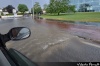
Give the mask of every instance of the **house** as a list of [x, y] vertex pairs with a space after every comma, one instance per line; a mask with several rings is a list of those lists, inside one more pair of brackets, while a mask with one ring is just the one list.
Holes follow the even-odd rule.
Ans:
[[43, 14], [46, 14], [46, 10], [42, 10]]

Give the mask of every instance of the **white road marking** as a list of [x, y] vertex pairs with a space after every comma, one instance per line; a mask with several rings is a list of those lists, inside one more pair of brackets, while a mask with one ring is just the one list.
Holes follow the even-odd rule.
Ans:
[[57, 41], [52, 43], [48, 43], [48, 45], [46, 45], [42, 48], [45, 50], [50, 46], [58, 44], [67, 40], [71, 38], [65, 38], [67, 39], [63, 39], [57, 40]]
[[84, 44], [92, 46], [99, 48], [100, 48], [100, 45], [94, 44], [89, 42], [83, 41], [81, 39], [80, 43], [81, 42]]

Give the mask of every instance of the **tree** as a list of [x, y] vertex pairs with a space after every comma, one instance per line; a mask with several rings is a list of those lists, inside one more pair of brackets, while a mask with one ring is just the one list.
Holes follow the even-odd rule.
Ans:
[[57, 13], [58, 15], [62, 12], [66, 12], [67, 11], [67, 7], [69, 2], [69, 0], [50, 0], [50, 2], [47, 8], [47, 12], [53, 13]]
[[47, 4], [42, 5], [45, 7], [42, 9], [46, 10], [48, 6]]
[[79, 8], [79, 11], [82, 12], [89, 12], [88, 8], [92, 7], [91, 6], [90, 4], [84, 3], [86, 4], [81, 4]]
[[69, 4], [68, 9], [70, 12], [75, 12], [73, 13], [77, 12], [75, 10], [75, 5], [70, 5]]
[[53, 12], [50, 5], [44, 4], [44, 6], [43, 10], [47, 11], [45, 12], [48, 13], [52, 13]]
[[54, 11], [53, 6], [49, 4], [46, 9], [47, 14], [48, 13], [52, 13], [50, 14], [54, 13]]
[[19, 4], [18, 7], [18, 11], [22, 12], [24, 14], [25, 11], [28, 11], [28, 7], [24, 4]]
[[[34, 8], [33, 6], [34, 10], [34, 13], [37, 14], [41, 13], [42, 12], [41, 5], [40, 7], [39, 2], [35, 2]], [[31, 10], [33, 13], [33, 9]]]
[[5, 10], [9, 13], [13, 13], [13, 9], [16, 9], [11, 5], [6, 6], [8, 7], [3, 8], [3, 12]]

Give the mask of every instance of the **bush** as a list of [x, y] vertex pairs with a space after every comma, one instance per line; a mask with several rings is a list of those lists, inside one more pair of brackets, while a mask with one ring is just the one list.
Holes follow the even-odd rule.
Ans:
[[19, 13], [16, 15], [23, 15], [23, 13]]
[[4, 16], [3, 12], [1, 12], [1, 15]]
[[8, 16], [13, 15], [13, 13], [9, 13], [9, 14], [6, 15]]

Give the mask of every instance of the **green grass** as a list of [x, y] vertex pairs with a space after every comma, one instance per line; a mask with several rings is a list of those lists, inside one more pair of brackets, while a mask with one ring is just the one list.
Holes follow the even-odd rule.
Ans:
[[8, 14], [5, 16], [12, 16], [14, 14], [12, 13]]
[[100, 22], [100, 12], [78, 12], [74, 14], [62, 14], [58, 16], [59, 15], [53, 15], [49, 14], [45, 15], [41, 15], [40, 17], [48, 19], [52, 19], [63, 20], [72, 21], [76, 21], [89, 22]]

